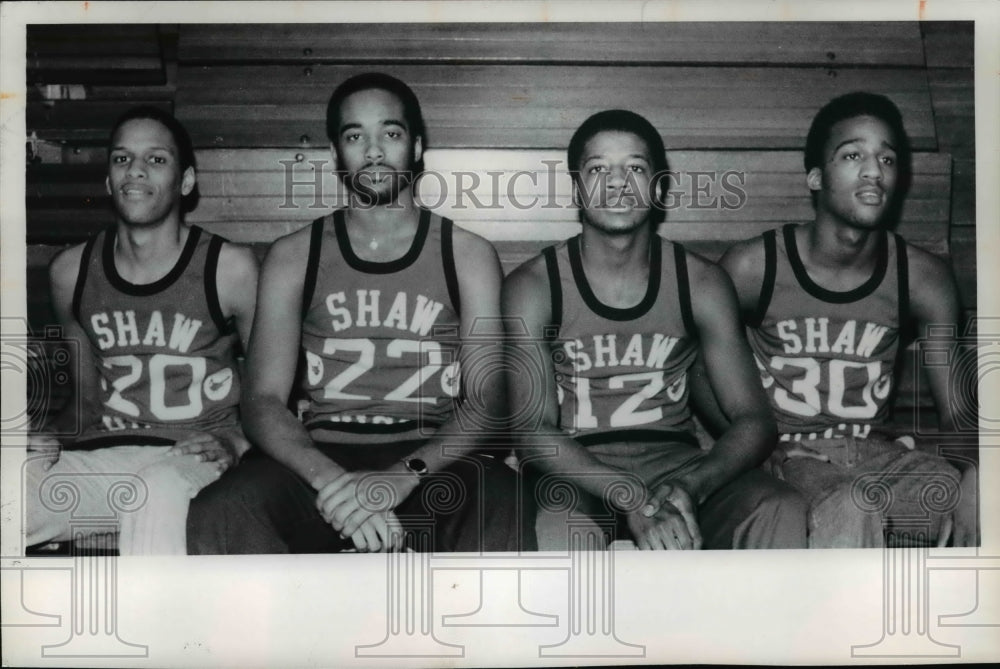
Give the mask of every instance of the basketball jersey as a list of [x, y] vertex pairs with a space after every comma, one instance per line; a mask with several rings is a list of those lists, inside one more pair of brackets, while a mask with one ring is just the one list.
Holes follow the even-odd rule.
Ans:
[[645, 294], [638, 304], [628, 308], [616, 308], [603, 304], [594, 293], [583, 268], [580, 235], [543, 250], [552, 295], [552, 356], [560, 408], [559, 427], [585, 444], [625, 440], [676, 439], [693, 442], [687, 372], [697, 353], [684, 248], [654, 235], [651, 246], [649, 276]]
[[227, 429], [237, 425], [240, 387], [236, 358], [238, 339], [232, 322], [224, 318], [215, 282], [219, 256], [224, 239], [192, 226], [176, 264], [164, 277], [150, 284], [133, 284], [123, 278], [116, 269], [114, 254], [116, 235], [114, 227], [98, 233], [85, 244], [72, 303], [74, 317], [86, 333], [97, 368], [102, 412], [98, 422], [85, 430], [79, 441], [87, 442], [86, 447], [121, 444], [166, 444], [193, 432]]
[[323, 441], [349, 441], [353, 443], [382, 443], [426, 436], [451, 417], [459, 390], [459, 291], [452, 247], [453, 222], [444, 218], [432, 226], [430, 211], [421, 209], [416, 233], [409, 249], [402, 257], [385, 263], [360, 259], [351, 248], [343, 209], [313, 222], [303, 297], [302, 347], [305, 360], [303, 388], [310, 402], [303, 421], [315, 439]]
[[867, 281], [851, 291], [832, 292], [811, 281], [796, 247], [794, 223], [777, 230], [765, 232], [765, 276], [756, 313], [749, 319], [748, 338], [775, 414], [782, 441], [846, 436], [868, 437], [873, 427], [884, 426], [889, 420], [893, 380], [899, 346], [901, 324], [906, 322], [908, 307], [907, 259], [905, 241], [897, 235], [880, 232], [875, 269]]

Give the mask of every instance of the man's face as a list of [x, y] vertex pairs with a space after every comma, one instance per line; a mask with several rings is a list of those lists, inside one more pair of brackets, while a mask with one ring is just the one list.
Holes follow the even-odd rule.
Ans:
[[652, 177], [652, 162], [647, 145], [642, 139], [633, 133], [620, 131], [601, 131], [587, 141], [581, 154], [578, 179], [574, 185], [577, 199], [582, 211], [585, 222], [607, 233], [627, 234], [647, 223], [650, 213], [650, 186]]
[[194, 168], [181, 169], [177, 146], [170, 131], [158, 121], [151, 119], [134, 119], [123, 123], [113, 138], [109, 156], [109, 170], [106, 185], [118, 217], [127, 224], [135, 226], [156, 226], [172, 215], [178, 215], [182, 197], [191, 192], [195, 184]]
[[423, 154], [421, 137], [412, 138], [406, 121], [402, 102], [390, 92], [378, 89], [358, 91], [347, 97], [341, 105], [338, 137], [331, 147], [338, 169], [344, 172], [344, 183], [352, 191], [360, 196], [363, 203], [371, 205], [384, 205], [395, 201], [399, 193], [411, 184], [413, 167]]
[[896, 142], [892, 131], [886, 123], [872, 116], [860, 116], [840, 121], [833, 126], [824, 151], [825, 161], [822, 167], [813, 168], [806, 177], [809, 188], [817, 193], [816, 203], [818, 211], [830, 214], [852, 227], [871, 229], [882, 222], [895, 194], [898, 170], [895, 146]]

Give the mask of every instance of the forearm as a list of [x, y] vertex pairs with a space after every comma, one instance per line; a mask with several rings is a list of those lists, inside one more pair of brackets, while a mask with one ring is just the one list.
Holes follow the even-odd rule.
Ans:
[[733, 422], [699, 463], [695, 470], [677, 479], [688, 491], [696, 504], [700, 504], [717, 490], [741, 474], [760, 465], [773, 451], [777, 438], [777, 431], [772, 420], [765, 418], [744, 418]]
[[[534, 435], [524, 437], [518, 448], [519, 458], [525, 463], [547, 474], [554, 475], [573, 484], [577, 489], [610, 503], [619, 510], [626, 511], [618, 502], [645, 499], [647, 491], [639, 478], [600, 461], [575, 439], [552, 430], [544, 430], [544, 439]], [[622, 488], [623, 484], [634, 489], [627, 491]], [[608, 496], [612, 491], [616, 491], [616, 495]]]
[[243, 402], [244, 430], [247, 437], [265, 453], [294, 472], [316, 489], [343, 474], [345, 470], [319, 451], [305, 428], [297, 418], [290, 413], [283, 403], [273, 398], [257, 398]]

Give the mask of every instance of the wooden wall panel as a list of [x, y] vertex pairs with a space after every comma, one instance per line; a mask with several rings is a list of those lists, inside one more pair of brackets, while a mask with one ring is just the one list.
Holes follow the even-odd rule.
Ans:
[[940, 150], [951, 153], [954, 160], [951, 189], [952, 197], [950, 210], [953, 263], [963, 305], [974, 310], [977, 304], [976, 204], [976, 165], [973, 51], [974, 31], [972, 22], [956, 22], [928, 22], [921, 25], [925, 48], [927, 71], [936, 134]]
[[26, 34], [27, 80], [30, 84], [91, 84], [114, 83], [120, 85], [163, 85], [167, 80], [162, 56], [160, 27], [154, 24], [140, 25], [97, 25], [54, 24], [50, 25], [32, 25]]
[[178, 54], [181, 62], [291, 62], [314, 63], [335, 61], [484, 62], [541, 62], [564, 61], [580, 63], [749, 63], [825, 65], [863, 65], [876, 64], [918, 67], [924, 63], [919, 31], [915, 23], [730, 23], [644, 23], [561, 24], [557, 23], [505, 24], [376, 24], [184, 26]]
[[639, 67], [584, 65], [419, 65], [395, 64], [265, 65], [180, 66], [178, 73], [177, 114], [190, 128], [195, 142], [199, 147], [327, 147], [325, 124], [326, 105], [333, 88], [350, 76], [378, 68], [407, 82], [420, 99], [428, 131], [428, 146], [436, 148], [564, 148], [579, 124], [593, 112], [611, 108], [627, 108], [646, 116], [661, 133], [668, 148], [734, 148], [800, 149], [812, 118], [818, 108], [834, 96], [859, 89], [878, 90], [890, 96], [902, 109], [913, 146], [920, 151], [937, 149], [927, 78], [921, 70], [766, 67]]

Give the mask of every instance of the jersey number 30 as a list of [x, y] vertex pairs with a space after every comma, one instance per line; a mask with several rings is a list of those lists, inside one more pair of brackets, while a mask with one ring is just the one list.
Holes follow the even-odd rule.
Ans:
[[[788, 388], [778, 386], [773, 390], [774, 403], [783, 410], [799, 416], [811, 417], [819, 415], [822, 410], [822, 400], [820, 390], [822, 371], [826, 368], [828, 377], [827, 410], [833, 416], [848, 419], [872, 419], [876, 414], [879, 406], [876, 400], [884, 400], [888, 396], [891, 384], [891, 375], [882, 375], [880, 361], [873, 361], [865, 363], [840, 360], [831, 360], [822, 366], [818, 360], [807, 357], [800, 358], [780, 356], [773, 356], [770, 367], [786, 376], [790, 375], [788, 368], [800, 369], [803, 373], [793, 380]], [[848, 392], [847, 375], [864, 375], [864, 381], [860, 391]], [[769, 374], [764, 377], [764, 387], [769, 388], [775, 381]], [[859, 404], [846, 404], [849, 395], [851, 400], [860, 400]]]

